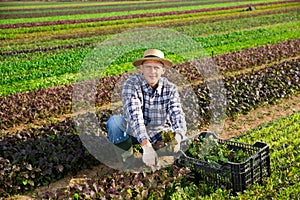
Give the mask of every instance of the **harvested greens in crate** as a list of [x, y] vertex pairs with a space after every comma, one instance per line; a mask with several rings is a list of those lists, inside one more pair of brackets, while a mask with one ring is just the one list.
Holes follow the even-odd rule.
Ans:
[[263, 178], [270, 176], [270, 156], [268, 144], [261, 142], [257, 142], [253, 145], [228, 140], [224, 140], [217, 137], [216, 134], [209, 132], [202, 132], [189, 143], [176, 163], [180, 166], [184, 166], [190, 168], [195, 174], [196, 181], [201, 181], [211, 185], [231, 189], [235, 192], [244, 191], [248, 186], [257, 182], [262, 183]]

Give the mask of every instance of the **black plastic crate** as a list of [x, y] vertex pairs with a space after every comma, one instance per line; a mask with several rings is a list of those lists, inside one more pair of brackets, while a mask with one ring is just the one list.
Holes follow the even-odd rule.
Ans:
[[218, 144], [224, 144], [235, 152], [241, 149], [248, 152], [250, 156], [245, 161], [238, 163], [231, 162], [227, 162], [223, 165], [219, 165], [190, 157], [183, 151], [182, 154], [176, 162], [180, 167], [184, 166], [190, 168], [195, 174], [195, 178], [199, 181], [204, 181], [206, 184], [213, 185], [220, 187], [224, 187], [228, 189], [233, 189], [233, 192], [239, 192], [245, 190], [249, 186], [255, 183], [262, 183], [263, 177], [269, 177], [271, 173], [270, 166], [270, 156], [269, 147], [267, 143], [257, 142], [253, 145], [227, 140], [221, 139], [216, 136], [216, 134], [209, 132], [201, 132], [198, 137], [206, 138], [207, 137], [212, 136], [217, 140]]

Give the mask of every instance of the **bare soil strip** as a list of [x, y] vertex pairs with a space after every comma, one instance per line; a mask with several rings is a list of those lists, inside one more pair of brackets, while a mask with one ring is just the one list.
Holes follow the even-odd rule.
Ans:
[[264, 105], [252, 111], [245, 115], [239, 115], [236, 120], [232, 121], [233, 120], [226, 120], [224, 124], [224, 128], [222, 133], [220, 137], [228, 139], [238, 136], [242, 134], [246, 131], [254, 128], [258, 126], [280, 118], [286, 117], [296, 112], [300, 111], [300, 94], [298, 93], [287, 99], [280, 99], [278, 103], [274, 105]]

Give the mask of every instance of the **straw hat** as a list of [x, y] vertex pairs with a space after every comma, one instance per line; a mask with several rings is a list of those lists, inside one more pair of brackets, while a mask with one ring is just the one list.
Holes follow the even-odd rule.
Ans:
[[169, 60], [164, 58], [164, 53], [161, 51], [157, 49], [149, 49], [144, 52], [144, 57], [136, 60], [133, 63], [133, 65], [137, 67], [141, 65], [144, 61], [149, 60], [156, 60], [161, 62], [165, 66], [169, 67], [173, 65], [172, 61]]

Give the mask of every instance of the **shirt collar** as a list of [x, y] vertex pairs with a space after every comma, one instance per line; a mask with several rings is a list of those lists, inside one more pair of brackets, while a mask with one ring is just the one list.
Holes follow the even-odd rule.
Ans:
[[142, 86], [143, 90], [151, 94], [153, 93], [153, 92], [158, 94], [159, 96], [162, 92], [162, 90], [164, 78], [162, 77], [159, 79], [158, 86], [155, 90], [154, 92], [153, 89], [146, 81], [142, 73], [140, 76], [140, 77], [142, 81]]

